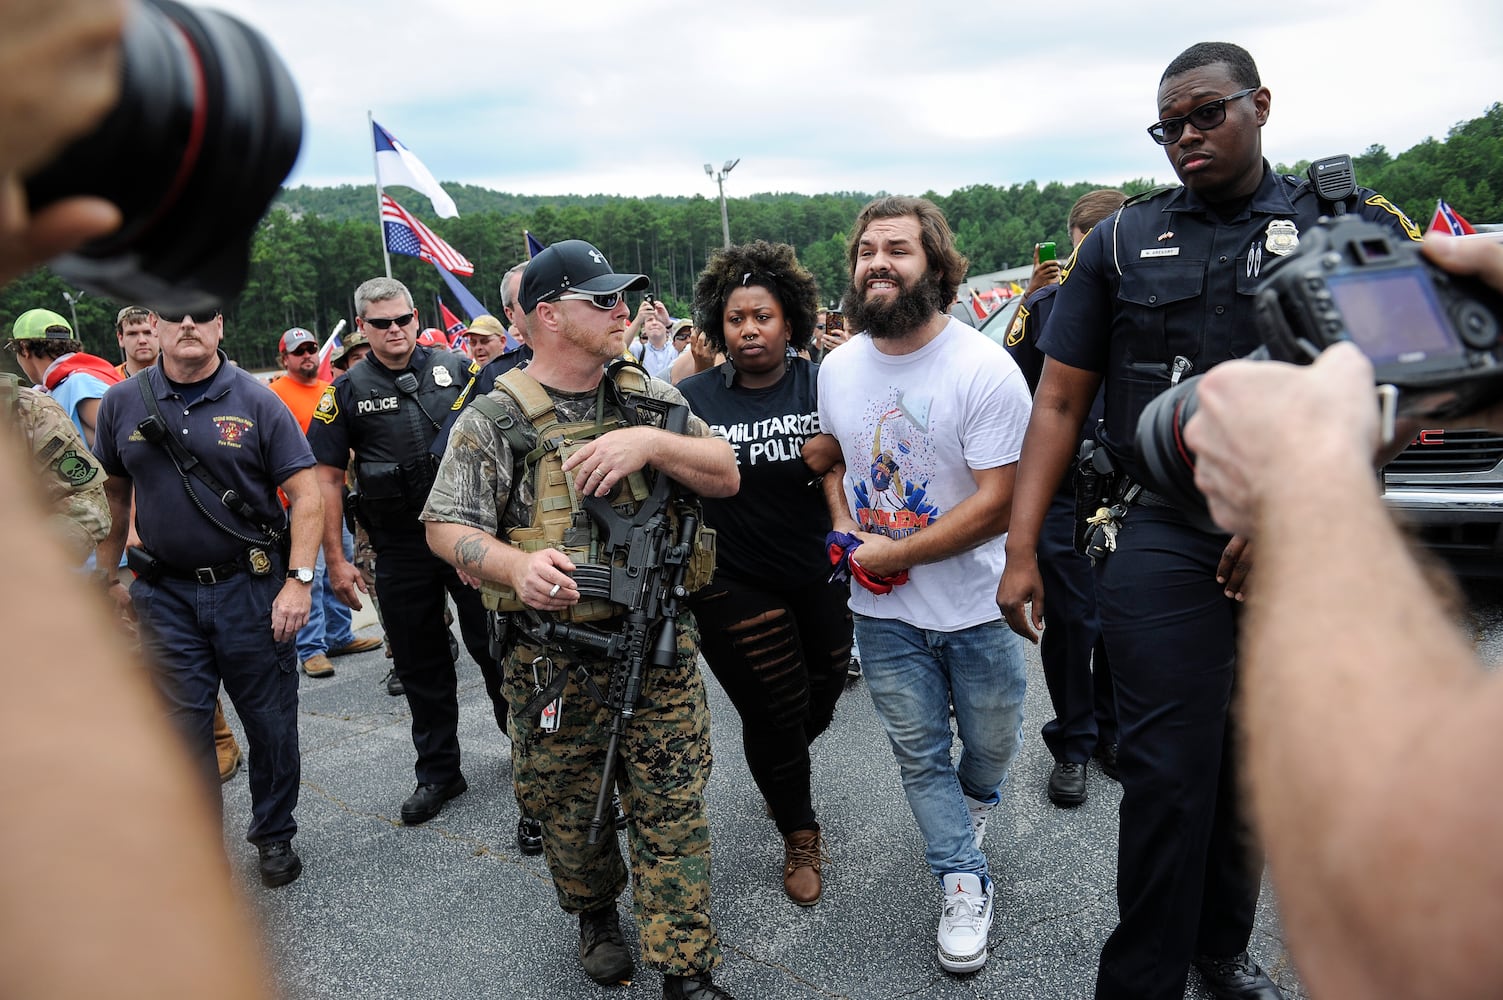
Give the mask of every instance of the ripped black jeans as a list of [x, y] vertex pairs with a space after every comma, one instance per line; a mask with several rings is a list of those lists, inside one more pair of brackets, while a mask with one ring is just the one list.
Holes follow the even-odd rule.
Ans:
[[779, 588], [749, 582], [720, 572], [712, 583], [695, 594], [689, 602], [701, 629], [701, 653], [741, 716], [744, 750], [749, 770], [771, 810], [780, 833], [817, 828], [810, 790], [810, 745], [830, 724], [837, 699], [844, 687], [852, 640], [852, 616], [847, 606], [848, 586], [822, 582]]

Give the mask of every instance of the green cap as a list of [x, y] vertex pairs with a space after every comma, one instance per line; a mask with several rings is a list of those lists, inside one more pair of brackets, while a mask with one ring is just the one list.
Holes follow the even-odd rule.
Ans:
[[22, 314], [15, 320], [12, 337], [13, 340], [54, 339], [69, 340], [73, 338], [73, 332], [67, 320], [56, 312], [39, 308], [30, 310]]

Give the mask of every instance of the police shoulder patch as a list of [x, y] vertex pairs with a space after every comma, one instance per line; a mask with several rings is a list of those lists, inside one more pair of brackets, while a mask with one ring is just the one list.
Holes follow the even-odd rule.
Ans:
[[1005, 346], [1010, 347], [1016, 346], [1022, 341], [1026, 319], [1030, 315], [1026, 305], [1020, 305], [1018, 312], [1011, 325], [1005, 338]]
[[1365, 200], [1365, 204], [1382, 209], [1397, 218], [1412, 241], [1420, 243], [1423, 239], [1423, 235], [1416, 225], [1399, 209], [1381, 195], [1375, 193]]
[[75, 488], [85, 485], [96, 477], [100, 470], [98, 466], [89, 456], [80, 454], [76, 449], [69, 449], [64, 452], [52, 463], [51, 467], [64, 482]]
[[338, 411], [335, 386], [329, 385], [324, 391], [313, 413], [313, 418], [330, 425], [338, 416]]

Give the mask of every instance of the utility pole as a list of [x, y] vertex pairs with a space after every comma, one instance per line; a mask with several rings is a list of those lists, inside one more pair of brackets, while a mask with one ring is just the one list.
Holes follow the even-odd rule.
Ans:
[[739, 158], [735, 160], [727, 160], [718, 174], [708, 162], [703, 166], [707, 175], [712, 177], [717, 183], [719, 190], [720, 211], [722, 224], [724, 246], [727, 250], [731, 245], [728, 222], [727, 205], [724, 190], [724, 179], [739, 162]]

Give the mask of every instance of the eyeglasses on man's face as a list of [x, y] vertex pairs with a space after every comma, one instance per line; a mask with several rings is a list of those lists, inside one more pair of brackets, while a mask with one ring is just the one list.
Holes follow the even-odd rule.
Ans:
[[158, 311], [157, 315], [160, 322], [175, 325], [179, 325], [190, 321], [196, 324], [200, 322], [206, 323], [220, 317], [220, 311], [216, 310], [199, 318], [189, 313], [175, 313]]
[[404, 327], [414, 319], [416, 311], [410, 311], [398, 316], [386, 318], [378, 318], [368, 317], [363, 320], [365, 324], [382, 331], [389, 329], [394, 325], [398, 327]]
[[569, 300], [589, 301], [596, 308], [607, 311], [615, 309], [622, 300], [622, 292], [617, 292], [593, 294], [582, 292], [568, 292], [558, 296], [558, 301]]
[[316, 345], [312, 344], [305, 344], [287, 353], [293, 356], [306, 356], [316, 354], [318, 349]]
[[1169, 145], [1179, 140], [1187, 123], [1202, 132], [1213, 130], [1225, 122], [1227, 116], [1226, 103], [1255, 93], [1258, 88], [1246, 88], [1227, 96], [1209, 101], [1197, 107], [1186, 115], [1162, 119], [1147, 128], [1147, 132], [1154, 141], [1161, 145]]

